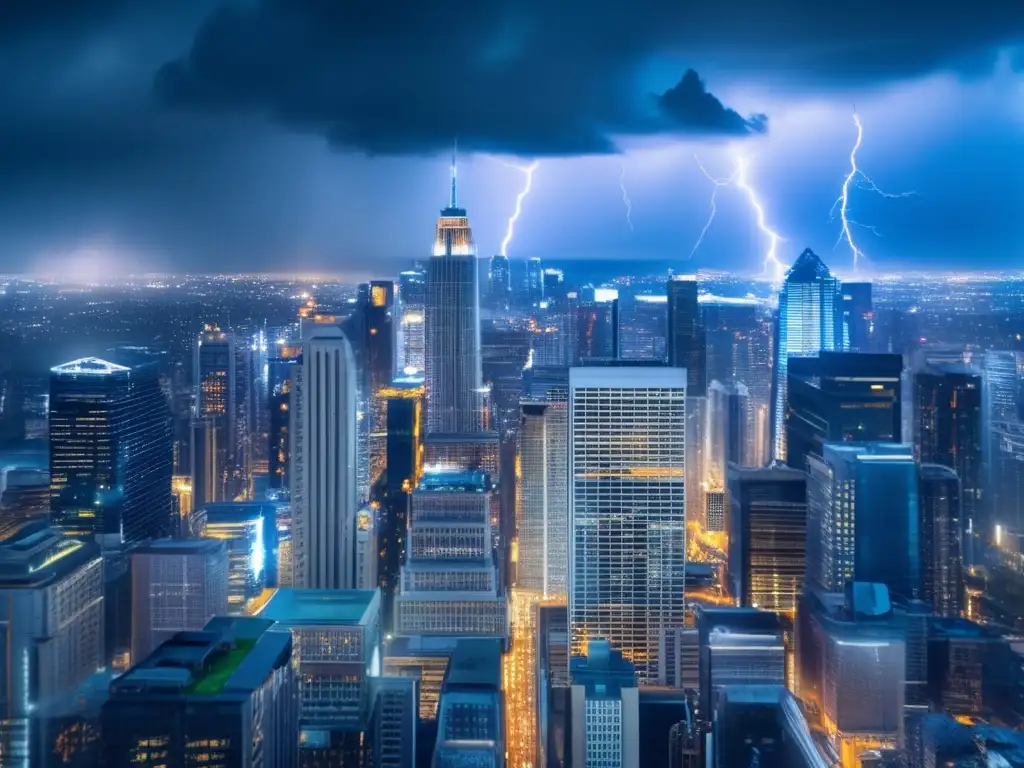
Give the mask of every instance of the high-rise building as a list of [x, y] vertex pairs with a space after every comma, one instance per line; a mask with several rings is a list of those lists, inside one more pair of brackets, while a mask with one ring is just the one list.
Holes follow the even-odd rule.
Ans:
[[164, 538], [134, 549], [131, 554], [131, 618], [132, 622], [131, 659], [142, 660], [160, 645], [178, 632], [200, 630], [214, 617], [228, 613], [228, 554], [225, 542], [211, 539], [176, 540]]
[[518, 587], [536, 591], [546, 598], [566, 597], [568, 575], [568, 411], [566, 402], [523, 401], [522, 406], [522, 422], [520, 430], [520, 476], [516, 486], [517, 500], [516, 526], [518, 534], [518, 558], [516, 568], [516, 583]]
[[396, 358], [395, 371], [404, 375], [422, 374], [425, 368], [425, 334], [424, 330], [426, 291], [425, 287], [426, 277], [424, 271], [412, 270], [399, 273], [397, 303]]
[[564, 274], [562, 270], [553, 268], [545, 268], [543, 271], [543, 298], [550, 303], [560, 303], [566, 299], [564, 285]]
[[228, 556], [228, 604], [230, 613], [239, 614], [245, 613], [250, 601], [259, 596], [263, 589], [271, 583], [268, 573], [270, 562], [269, 556], [274, 548], [276, 529], [276, 506], [269, 502], [226, 502], [205, 505], [201, 513], [203, 518], [202, 533], [204, 537], [224, 541]]
[[728, 571], [730, 592], [740, 606], [758, 608], [769, 611], [792, 613], [804, 585], [806, 562], [807, 509], [805, 473], [781, 466], [753, 469], [730, 465], [728, 479], [729, 512]]
[[507, 256], [498, 254], [492, 256], [489, 263], [488, 280], [488, 299], [491, 309], [500, 310], [508, 310], [512, 299], [512, 289], [510, 263]]
[[6, 765], [38, 765], [30, 753], [32, 746], [31, 722], [34, 709], [73, 691], [107, 662], [104, 652], [104, 597], [103, 564], [97, 544], [76, 540], [48, 527], [44, 521], [28, 522], [0, 542], [0, 619], [4, 627], [0, 649], [7, 660], [0, 673], [3, 695], [0, 699], [0, 752]]
[[386, 448], [387, 406], [386, 391], [390, 386], [394, 377], [394, 338], [392, 318], [395, 291], [393, 281], [372, 281], [369, 285], [368, 299], [362, 307], [364, 334], [364, 358], [359, 382], [366, 408], [364, 419], [367, 423], [368, 482], [371, 486], [384, 470], [386, 463]]
[[531, 257], [526, 261], [525, 282], [525, 296], [530, 306], [535, 306], [545, 297], [544, 292], [544, 287], [542, 263], [540, 257]]
[[699, 707], [702, 717], [707, 718], [711, 712], [716, 687], [735, 685], [786, 685], [786, 657], [784, 643], [784, 629], [778, 614], [750, 608], [732, 608], [708, 607], [698, 609], [697, 621], [700, 667]]
[[469, 765], [504, 766], [506, 739], [505, 695], [502, 684], [502, 669], [501, 642], [497, 639], [474, 638], [458, 640], [442, 683], [438, 709], [437, 732], [432, 765], [436, 768], [458, 768]]
[[1024, 422], [997, 422], [988, 429], [989, 441], [985, 446], [989, 452], [987, 457], [988, 475], [989, 512], [987, 516], [993, 529], [997, 526], [1017, 532], [1024, 531]]
[[703, 397], [707, 386], [706, 361], [706, 341], [701, 309], [698, 299], [698, 283], [696, 275], [678, 275], [671, 278], [667, 283], [668, 305], [668, 315], [667, 326], [668, 334], [667, 349], [669, 366], [685, 368], [687, 373], [687, 388], [691, 397]]
[[412, 495], [408, 525], [406, 557], [402, 567], [401, 592], [396, 599], [395, 634], [407, 636], [507, 637], [507, 605], [501, 590], [493, 554], [490, 502], [491, 485], [487, 475], [478, 471], [435, 470], [424, 472]]
[[618, 299], [612, 298], [607, 300], [586, 302], [573, 307], [575, 336], [574, 343], [575, 348], [571, 356], [572, 363], [576, 364], [589, 359], [609, 359], [618, 357], [620, 349]]
[[810, 457], [807, 484], [807, 582], [830, 592], [841, 592], [850, 581], [883, 584], [891, 592], [906, 598], [919, 598], [921, 586], [920, 539], [918, 512], [918, 471], [911, 445], [884, 443], [825, 443], [822, 458]]
[[289, 436], [291, 419], [291, 396], [293, 385], [293, 371], [296, 365], [301, 362], [301, 345], [282, 343], [275, 344], [274, 354], [268, 360], [267, 380], [269, 417], [268, 422], [268, 464], [269, 486], [271, 490], [286, 490], [290, 488], [290, 475], [291, 449]]
[[416, 764], [418, 713], [418, 680], [412, 677], [380, 676], [370, 678], [371, 694], [373, 701], [372, 730], [373, 766], [380, 768], [414, 768]]
[[196, 341], [193, 363], [194, 400], [192, 422], [191, 471], [196, 506], [233, 499], [236, 491], [236, 466], [238, 397], [237, 353], [235, 335], [213, 326], [207, 326]]
[[902, 442], [902, 390], [901, 385], [902, 359], [900, 355], [824, 351], [816, 355], [790, 358], [788, 369], [788, 401], [785, 419], [785, 429], [788, 448], [787, 465], [804, 471], [807, 456], [821, 457], [821, 445], [826, 442]]
[[842, 304], [839, 282], [815, 253], [806, 248], [787, 273], [780, 294], [774, 346], [772, 425], [773, 457], [781, 462], [787, 460], [785, 422], [788, 400], [787, 394], [789, 357], [843, 349]]
[[961, 483], [962, 534], [971, 529], [990, 539], [994, 529], [983, 519], [982, 412], [982, 379], [975, 370], [961, 363], [934, 362], [919, 367], [914, 374], [914, 446], [920, 461], [950, 467], [956, 471]]
[[291, 449], [291, 490], [293, 561], [293, 584], [298, 587], [346, 589], [355, 586], [355, 555], [356, 517], [358, 505], [356, 462], [356, 373], [350, 345], [339, 327], [324, 322], [305, 326], [302, 344], [302, 362], [295, 368], [292, 395], [290, 441]]
[[607, 639], [593, 638], [587, 642], [585, 655], [574, 655], [570, 660], [571, 691], [570, 706], [570, 729], [567, 737], [571, 768], [585, 768], [589, 766], [619, 766], [623, 768], [640, 768], [641, 760], [639, 694], [637, 670], [618, 649], [614, 649]]
[[871, 351], [874, 325], [872, 298], [872, 284], [868, 282], [842, 282], [841, 287], [844, 342], [843, 347], [851, 350], [864, 352]]
[[728, 465], [750, 466], [747, 450], [749, 445], [748, 436], [750, 429], [749, 391], [743, 383], [727, 384], [713, 380], [709, 385], [708, 392], [705, 461], [705, 478], [710, 488], [717, 491], [724, 490]]
[[962, 567], [960, 483], [955, 471], [948, 467], [926, 463], [919, 466], [920, 480], [918, 499], [920, 515], [921, 566], [922, 570], [921, 599], [929, 602], [936, 616], [959, 617], [962, 603], [963, 583]]
[[170, 415], [154, 366], [125, 367], [94, 358], [85, 358], [51, 368], [49, 409], [50, 459], [50, 508], [53, 523], [67, 533], [78, 536], [112, 535], [128, 543], [169, 535], [174, 527], [171, 492], [172, 450]]
[[378, 671], [380, 660], [380, 598], [378, 590], [294, 589], [278, 589], [257, 614], [260, 618], [275, 621], [274, 629], [290, 632], [298, 658], [299, 728], [302, 734], [301, 743], [312, 749], [340, 749], [346, 733], [358, 733], [366, 724], [372, 704], [371, 679]]
[[640, 294], [632, 297], [623, 307], [620, 319], [620, 355], [624, 359], [665, 361], [667, 354], [667, 297], [663, 295], [652, 295]]
[[569, 610], [573, 649], [581, 650], [590, 638], [605, 637], [636, 665], [641, 682], [656, 682], [663, 676], [658, 651], [661, 635], [683, 624], [686, 549], [685, 496], [686, 376], [678, 367], [603, 366], [571, 368], [569, 404]]
[[299, 743], [297, 672], [292, 662], [293, 644], [291, 634], [273, 630], [274, 623], [265, 619], [244, 617], [217, 617], [201, 631], [178, 633], [110, 684], [110, 695], [101, 712], [105, 765], [117, 768], [141, 765], [219, 765], [252, 768], [269, 765], [292, 768], [298, 765]]
[[567, 606], [563, 603], [546, 602], [537, 605], [536, 637], [537, 673], [535, 686], [536, 696], [536, 737], [538, 766], [565, 765], [568, 725], [567, 721], [570, 691], [570, 660]]
[[481, 391], [480, 329], [476, 251], [466, 211], [457, 205], [454, 164], [450, 205], [442, 210], [436, 228], [433, 256], [428, 263], [425, 292], [425, 411], [427, 436], [477, 434], [484, 430], [484, 401]]

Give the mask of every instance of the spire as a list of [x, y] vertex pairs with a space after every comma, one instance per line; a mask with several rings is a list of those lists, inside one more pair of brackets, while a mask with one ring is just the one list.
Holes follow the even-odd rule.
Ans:
[[457, 135], [455, 138], [452, 156], [451, 171], [451, 193], [450, 208], [454, 209], [457, 208]]

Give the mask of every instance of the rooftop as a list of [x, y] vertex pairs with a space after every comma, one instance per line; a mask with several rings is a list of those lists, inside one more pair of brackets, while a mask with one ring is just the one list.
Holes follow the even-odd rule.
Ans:
[[371, 620], [373, 610], [379, 610], [379, 596], [377, 590], [332, 590], [279, 588], [258, 614], [261, 618], [270, 619], [286, 625], [337, 625], [364, 626]]
[[482, 493], [490, 490], [490, 482], [487, 474], [481, 471], [447, 469], [443, 468], [427, 469], [423, 473], [415, 492], [446, 493]]
[[52, 373], [63, 375], [107, 375], [118, 373], [129, 372], [131, 368], [116, 364], [94, 357], [85, 357], [50, 368]]
[[191, 555], [210, 554], [227, 550], [224, 540], [201, 538], [184, 540], [176, 539], [164, 539], [153, 541], [132, 550], [133, 555], [151, 554], [156, 555]]

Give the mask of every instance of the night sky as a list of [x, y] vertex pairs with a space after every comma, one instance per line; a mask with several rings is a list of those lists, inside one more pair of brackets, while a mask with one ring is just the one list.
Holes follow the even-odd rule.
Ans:
[[[865, 128], [858, 164], [886, 192], [916, 191], [911, 197], [884, 198], [861, 186], [850, 191], [849, 218], [872, 267], [1024, 267], [1024, 3], [1004, 0], [970, 2], [746, 0], [697, 3], [687, 0], [390, 0], [256, 0], [227, 4], [213, 0], [34, 0], [0, 4], [0, 271], [53, 272], [89, 278], [149, 270], [331, 272], [351, 276], [388, 273], [428, 254], [438, 210], [446, 203], [451, 145], [458, 136], [460, 203], [468, 209], [481, 256], [497, 252], [525, 176], [502, 163], [540, 161], [508, 254], [513, 257], [679, 260], [680, 266], [757, 269], [767, 246], [743, 190], [725, 186], [717, 192], [718, 216], [689, 266], [685, 262], [706, 220], [713, 186], [697, 168], [695, 153], [712, 176], [729, 177], [736, 152], [746, 158], [749, 182], [760, 194], [768, 224], [780, 233], [783, 261], [810, 245], [842, 273], [852, 260], [829, 210], [840, 191], [855, 137], [854, 107]], [[630, 230], [620, 177], [632, 203]]]

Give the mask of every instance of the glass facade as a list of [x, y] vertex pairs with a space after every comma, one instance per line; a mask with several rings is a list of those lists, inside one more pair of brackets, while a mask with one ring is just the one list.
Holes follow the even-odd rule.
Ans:
[[171, 486], [173, 449], [169, 409], [153, 366], [125, 367], [90, 357], [52, 368], [50, 383], [50, 508], [54, 525], [73, 535], [120, 534], [125, 543], [168, 536], [174, 529]]
[[922, 579], [922, 600], [930, 603], [937, 616], [958, 617], [962, 603], [962, 549], [960, 533], [960, 483], [955, 471], [948, 467], [923, 463], [920, 467], [919, 499]]
[[774, 353], [772, 426], [773, 458], [784, 462], [787, 457], [785, 426], [785, 415], [787, 407], [788, 367], [789, 356], [843, 349], [842, 304], [839, 282], [816, 254], [807, 248], [800, 256], [788, 272], [780, 293]]
[[685, 368], [687, 372], [687, 388], [691, 397], [704, 397], [707, 385], [706, 362], [706, 340], [701, 309], [698, 299], [698, 283], [695, 275], [674, 277], [668, 281], [667, 288], [668, 299], [667, 342], [668, 362], [670, 366]]
[[686, 547], [685, 486], [686, 378], [679, 368], [593, 366], [570, 370], [569, 498], [570, 532], [569, 610], [573, 650], [579, 653], [593, 637], [606, 638], [636, 665], [641, 681], [657, 682], [662, 672], [658, 651], [661, 635], [683, 624]]

